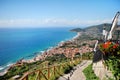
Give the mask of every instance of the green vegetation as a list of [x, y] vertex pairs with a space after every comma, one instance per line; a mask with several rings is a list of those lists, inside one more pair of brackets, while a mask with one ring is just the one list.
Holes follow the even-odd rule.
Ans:
[[110, 71], [112, 71], [113, 74], [116, 79], [117, 80], [119, 80], [120, 78], [120, 45], [118, 43], [114, 43], [109, 41], [107, 42], [104, 44], [105, 43], [101, 44], [100, 43], [100, 48], [103, 53], [107, 58], [107, 60], [105, 60], [105, 65], [107, 66]]
[[64, 54], [56, 54], [53, 56], [48, 57], [44, 60], [50, 62], [48, 63], [49, 65], [63, 63], [61, 62], [66, 62], [67, 60], [67, 59]]
[[93, 58], [93, 53], [91, 52], [86, 52], [88, 53], [84, 53], [82, 56], [82, 59], [86, 60], [84, 59], [88, 60], [92, 60]]
[[[65, 73], [69, 72], [72, 68], [74, 65], [75, 67], [75, 64], [69, 65], [68, 63], [72, 60], [68, 58], [67, 58], [62, 54], [56, 54], [56, 55], [49, 57], [48, 57], [43, 61], [38, 61], [33, 63], [29, 63], [28, 65], [28, 63], [24, 63], [24, 65], [18, 66], [13, 67], [9, 69], [9, 70], [4, 76], [0, 76], [0, 80], [2, 80], [9, 79], [14, 76], [17, 75], [24, 76], [22, 75], [26, 72], [30, 72], [40, 69], [50, 66], [56, 65], [67, 62], [67, 63], [64, 68], [65, 69], [61, 70], [61, 76], [64, 72]], [[32, 77], [34, 75], [33, 73]]]
[[113, 74], [116, 79], [117, 80], [119, 80], [120, 78], [120, 57], [118, 56], [110, 56], [108, 60], [105, 61], [106, 65], [107, 66], [109, 70], [111, 70]]
[[80, 28], [76, 28], [69, 31], [75, 32], [79, 32], [84, 31]]
[[[78, 63], [80, 63], [80, 60], [79, 59], [76, 59], [74, 61], [68, 61], [60, 64], [56, 66], [55, 64], [54, 66], [49, 66], [49, 68], [44, 68], [42, 70], [33, 71], [32, 74], [28, 75], [28, 79], [31, 80], [35, 79], [36, 77], [39, 77], [41, 80], [44, 80], [45, 78], [44, 76], [46, 76], [47, 79], [49, 79], [49, 80], [57, 80], [57, 78], [58, 78], [65, 73], [65, 74], [69, 73], [73, 69], [74, 66], [76, 66]], [[38, 71], [42, 71], [43, 74], [40, 74], [39, 76], [37, 75], [38, 73], [37, 73]], [[49, 78], [48, 78], [48, 73], [50, 75]], [[43, 76], [43, 75], [45, 75]], [[49, 71], [48, 70], [49, 70]]]
[[88, 67], [83, 70], [84, 75], [85, 73], [86, 79], [87, 80], [99, 80], [99, 78], [95, 75], [93, 70], [92, 69], [92, 65], [91, 63]]
[[[18, 75], [22, 76], [24, 72], [31, 71], [41, 68], [46, 67], [48, 64], [51, 65], [55, 63], [58, 64], [56, 63], [65, 62], [67, 60], [65, 56], [62, 54], [60, 55], [55, 55], [51, 57], [47, 57], [46, 60], [42, 61], [38, 61], [33, 63], [29, 63], [28, 65], [28, 63], [24, 63], [24, 65], [18, 66], [17, 66], [10, 68], [8, 72], [6, 72], [8, 73], [3, 76], [0, 76], [0, 80], [3, 79], [8, 79], [12, 77], [13, 76]], [[48, 63], [48, 61], [49, 61], [49, 62]], [[47, 63], [47, 64], [46, 65], [46, 63]]]
[[[60, 68], [56, 68], [57, 72], [60, 72], [55, 74], [55, 76], [53, 72], [52, 74], [53, 70], [54, 69], [50, 69], [51, 73], [51, 79], [49, 80], [54, 80], [58, 78], [59, 76], [64, 74], [65, 73], [69, 73], [72, 68], [78, 64], [79, 64], [81, 59], [80, 60], [81, 56], [78, 52], [78, 54], [75, 55], [74, 60], [78, 62], [74, 62], [74, 61], [71, 63], [70, 64], [71, 60], [70, 58], [67, 58], [63, 55], [65, 54], [57, 54], [53, 56], [49, 57], [48, 57], [43, 61], [38, 61], [33, 63], [29, 63], [28, 65], [28, 63], [24, 63], [24, 65], [12, 67], [13, 68], [9, 69], [8, 73], [3, 76], [0, 76], [0, 80], [3, 80], [8, 79], [8, 80], [12, 77], [16, 75], [20, 75], [22, 77], [25, 72], [34, 72], [36, 70], [42, 69], [48, 67], [56, 65], [60, 65], [64, 64], [64, 68], [60, 67], [62, 68], [58, 69]], [[83, 56], [82, 59], [92, 59], [92, 57], [93, 53], [86, 53], [82, 55]], [[32, 73], [34, 74], [29, 75], [29, 79], [32, 80], [36, 77], [36, 73]], [[43, 70], [43, 72], [46, 76], [48, 74], [47, 71], [48, 70]], [[41, 77], [43, 77], [42, 75]]]
[[16, 75], [18, 75], [22, 76], [24, 72], [29, 71], [31, 71], [35, 69], [39, 66], [40, 68], [40, 64], [42, 67], [42, 62], [44, 61], [36, 61], [38, 62], [31, 63], [27, 64], [29, 63], [24, 63], [24, 65], [18, 66], [13, 67], [9, 69], [7, 73], [3, 76], [0, 76], [0, 80], [3, 80], [8, 79]]

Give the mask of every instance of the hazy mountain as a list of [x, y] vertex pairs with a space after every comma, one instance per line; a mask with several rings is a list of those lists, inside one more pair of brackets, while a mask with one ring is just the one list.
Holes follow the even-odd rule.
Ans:
[[84, 31], [88, 34], [94, 36], [92, 37], [100, 38], [102, 35], [102, 31], [104, 27], [105, 27], [107, 31], [109, 31], [111, 26], [111, 24], [106, 23], [104, 24], [96, 25], [85, 28]]
[[[98, 38], [100, 38], [102, 35], [102, 31], [104, 26], [108, 32], [109, 31], [112, 25], [108, 23], [104, 23], [104, 24], [95, 25], [91, 26], [87, 26], [89, 27], [83, 29], [79, 28], [72, 29], [71, 31], [78, 32], [82, 32], [80, 33], [89, 37]], [[119, 24], [119, 26], [120, 26], [120, 25]]]
[[109, 31], [111, 26], [111, 24], [105, 23], [103, 24], [96, 25], [90, 26], [89, 26], [83, 30], [88, 31], [92, 31], [90, 30], [94, 31], [93, 30], [101, 33], [103, 29], [104, 26], [108, 32]]
[[84, 30], [80, 28], [76, 28], [69, 31], [76, 32], [80, 32]]

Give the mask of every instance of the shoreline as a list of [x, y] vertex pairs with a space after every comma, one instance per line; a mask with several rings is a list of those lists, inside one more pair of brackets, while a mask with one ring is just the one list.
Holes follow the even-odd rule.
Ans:
[[[53, 54], [46, 54], [46, 53], [49, 53], [49, 51], [59, 47], [58, 48], [63, 45], [65, 42], [71, 41], [71, 42], [73, 41], [81, 35], [78, 33], [70, 39], [69, 40], [61, 41], [58, 44], [52, 47], [49, 47], [47, 50], [39, 51], [39, 52], [35, 52], [35, 53], [38, 53], [37, 54], [33, 56], [33, 58], [30, 58], [30, 59], [24, 59], [24, 58], [21, 58], [21, 59], [12, 64], [10, 66], [5, 67], [5, 69], [3, 69], [3, 72], [2, 69], [1, 69], [0, 76], [2, 76], [5, 75], [8, 71], [12, 67], [16, 66], [16, 65], [23, 65], [23, 63], [33, 63], [33, 62], [40, 61], [40, 60], [44, 60], [45, 58], [49, 56], [53, 56]], [[9, 65], [9, 64], [8, 64]], [[2, 68], [2, 67], [1, 68]]]
[[49, 51], [53, 50], [60, 47], [61, 46], [65, 44], [65, 43], [70, 41], [71, 42], [78, 38], [80, 35], [80, 33], [78, 33], [69, 40], [59, 42], [56, 46], [50, 47], [46, 50], [41, 51], [43, 52], [39, 51], [41, 52], [39, 53], [31, 59], [25, 59], [27, 60], [24, 59], [19, 62], [24, 63], [32, 63], [38, 61], [43, 60], [47, 57], [50, 56], [54, 56], [50, 54], [46, 54], [50, 52]]

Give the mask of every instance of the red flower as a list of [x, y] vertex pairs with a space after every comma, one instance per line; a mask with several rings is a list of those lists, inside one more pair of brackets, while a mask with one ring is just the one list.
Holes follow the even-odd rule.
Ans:
[[119, 45], [120, 44], [115, 44], [113, 47], [114, 49], [118, 47]]
[[106, 49], [107, 47], [108, 49], [111, 44], [112, 43], [108, 41], [108, 42], [105, 43], [101, 46]]

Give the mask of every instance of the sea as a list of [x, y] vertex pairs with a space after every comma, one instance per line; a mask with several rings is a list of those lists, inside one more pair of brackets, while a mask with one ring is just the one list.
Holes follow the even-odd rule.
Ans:
[[46, 28], [0, 28], [0, 72], [1, 72], [19, 60], [23, 58], [25, 59], [29, 59], [34, 57], [39, 54], [36, 54], [44, 51], [52, 47], [53, 47], [57, 46], [60, 42], [69, 40], [73, 38], [76, 34], [77, 33], [71, 32], [69, 31], [74, 28], [72, 27], [50, 27]]

